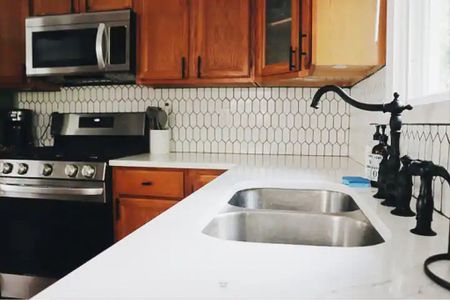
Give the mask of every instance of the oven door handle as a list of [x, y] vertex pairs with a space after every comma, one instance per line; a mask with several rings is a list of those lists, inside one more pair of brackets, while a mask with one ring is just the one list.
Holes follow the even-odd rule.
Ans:
[[36, 186], [18, 185], [4, 184], [0, 184], [0, 192], [21, 193], [30, 193], [44, 195], [60, 195], [83, 196], [98, 196], [103, 195], [105, 189], [101, 188], [81, 188], [59, 187], [48, 187]]
[[96, 45], [95, 47], [97, 60], [99, 69], [103, 71], [106, 67], [105, 50], [105, 44], [104, 42], [106, 34], [106, 26], [104, 23], [100, 23], [98, 27], [96, 38]]

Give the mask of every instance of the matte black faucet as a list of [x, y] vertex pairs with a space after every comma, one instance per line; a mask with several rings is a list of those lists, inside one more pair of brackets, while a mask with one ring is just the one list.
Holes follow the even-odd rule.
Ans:
[[[400, 168], [400, 137], [402, 124], [401, 113], [405, 110], [412, 110], [412, 105], [403, 105], [399, 100], [399, 94], [394, 92], [394, 98], [390, 103], [382, 104], [373, 104], [363, 103], [354, 99], [350, 96], [341, 88], [335, 85], [327, 85], [318, 89], [313, 98], [311, 105], [312, 107], [317, 109], [321, 97], [326, 93], [330, 91], [336, 93], [347, 103], [359, 109], [367, 111], [377, 111], [385, 113], [387, 112], [391, 113], [390, 121], [389, 123], [390, 127], [391, 145], [388, 156], [384, 158], [380, 167], [378, 179], [379, 191], [378, 195], [382, 195], [386, 200], [381, 203], [384, 205], [391, 206], [395, 206], [396, 188], [396, 183]], [[383, 169], [380, 168], [382, 164]]]
[[390, 212], [394, 215], [406, 217], [411, 217], [417, 215], [410, 209], [410, 204], [412, 197], [413, 182], [412, 177], [413, 175], [410, 170], [410, 166], [413, 161], [409, 156], [406, 155], [401, 158], [402, 167], [399, 172], [397, 181], [396, 204], [396, 208]]
[[431, 161], [425, 161], [417, 160], [411, 162], [407, 168], [410, 174], [416, 176], [420, 176], [421, 182], [419, 195], [417, 199], [416, 209], [417, 213], [416, 219], [417, 223], [415, 228], [411, 230], [411, 232], [419, 235], [429, 236], [433, 236], [437, 234], [431, 228], [433, 209], [434, 211], [434, 202], [432, 188], [433, 177], [438, 176], [444, 178], [450, 185], [450, 175], [444, 167], [436, 165]]

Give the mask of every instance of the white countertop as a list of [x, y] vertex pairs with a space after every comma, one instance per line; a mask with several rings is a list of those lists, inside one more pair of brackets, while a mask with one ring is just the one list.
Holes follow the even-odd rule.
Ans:
[[[415, 218], [403, 218], [391, 215], [390, 209], [379, 205], [380, 201], [371, 197], [375, 189], [354, 189], [338, 184], [342, 175], [357, 175], [362, 173], [362, 167], [348, 158], [340, 158], [246, 155], [172, 154], [158, 157], [143, 155], [112, 161], [110, 165], [131, 167], [232, 168], [217, 179], [184, 200], [36, 296], [37, 299], [262, 299], [337, 298], [450, 298], [450, 292], [434, 284], [423, 272], [423, 261], [430, 255], [447, 252], [449, 221], [434, 213], [433, 229], [439, 234], [435, 237], [424, 237], [411, 234], [409, 230], [415, 226]], [[386, 242], [374, 246], [345, 248], [239, 242], [216, 239], [202, 233], [203, 228], [226, 206], [228, 201], [237, 190], [255, 187], [318, 188], [337, 190], [351, 195]], [[450, 277], [449, 264], [440, 264], [435, 268], [444, 276]]]

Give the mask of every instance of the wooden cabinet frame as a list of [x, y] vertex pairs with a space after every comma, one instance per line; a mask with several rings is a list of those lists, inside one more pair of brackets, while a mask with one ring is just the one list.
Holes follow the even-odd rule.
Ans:
[[267, 77], [272, 79], [283, 78], [292, 78], [309, 75], [309, 70], [311, 66], [312, 28], [312, 11], [311, 0], [291, 0], [292, 19], [291, 34], [291, 49], [286, 49], [286, 53], [291, 50], [290, 57], [290, 61], [276, 64], [268, 65], [265, 64], [265, 50], [266, 32], [265, 28], [266, 18], [266, 0], [256, 0], [256, 70], [257, 82], [259, 78]]

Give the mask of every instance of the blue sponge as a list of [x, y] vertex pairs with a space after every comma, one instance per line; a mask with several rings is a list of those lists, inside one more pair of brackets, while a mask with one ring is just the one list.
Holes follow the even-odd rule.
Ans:
[[342, 179], [342, 183], [348, 186], [353, 187], [370, 187], [370, 180], [367, 179], [362, 177], [356, 176], [343, 176]]

